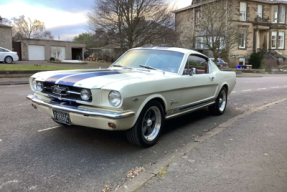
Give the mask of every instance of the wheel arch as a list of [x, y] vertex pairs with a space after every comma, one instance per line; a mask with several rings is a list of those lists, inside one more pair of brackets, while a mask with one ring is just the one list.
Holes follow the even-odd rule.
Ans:
[[154, 100], [158, 102], [162, 105], [164, 114], [163, 114], [165, 117], [167, 107], [167, 103], [165, 99], [162, 95], [158, 94], [154, 94], [156, 95], [151, 95], [146, 98], [141, 104], [137, 112], [136, 113], [136, 117], [133, 123], [133, 127], [134, 126], [138, 119], [143, 109], [149, 102], [154, 101]]

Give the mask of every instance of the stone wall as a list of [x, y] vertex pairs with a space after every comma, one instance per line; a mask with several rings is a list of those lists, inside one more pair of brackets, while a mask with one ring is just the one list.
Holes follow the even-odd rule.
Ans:
[[84, 58], [84, 52], [86, 45], [86, 44], [77, 43], [61, 41], [47, 40], [28, 39], [24, 39], [26, 40], [21, 40], [22, 59], [23, 60], [25, 61], [29, 60], [28, 51], [28, 45], [35, 45], [44, 46], [45, 48], [45, 60], [49, 60], [51, 56], [51, 47], [65, 47], [65, 59], [67, 60], [71, 60], [72, 58], [72, 48], [82, 48], [82, 58]]
[[186, 48], [191, 49], [193, 48], [194, 30], [194, 24], [193, 17], [194, 17], [193, 13], [193, 9], [190, 9], [185, 11], [177, 13], [176, 14], [176, 33], [178, 37], [177, 38], [177, 43], [176, 43], [178, 47]]
[[4, 27], [0, 26], [0, 47], [6, 48], [7, 49], [12, 50], [12, 28], [10, 27]]

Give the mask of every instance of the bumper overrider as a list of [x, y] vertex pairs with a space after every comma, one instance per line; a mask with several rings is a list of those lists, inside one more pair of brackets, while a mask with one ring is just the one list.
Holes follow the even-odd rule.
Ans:
[[[27, 99], [32, 101], [32, 106], [42, 112], [47, 114], [53, 118], [53, 110], [56, 110], [64, 112], [69, 113], [70, 119], [72, 125], [77, 125], [95, 128], [109, 130], [125, 130], [131, 128], [133, 125], [135, 114], [133, 111], [114, 111], [101, 109], [90, 107], [85, 107], [84, 105], [76, 106], [55, 101], [47, 101], [40, 98], [35, 95], [31, 94], [27, 96]], [[110, 124], [114, 124], [116, 126], [112, 128]]]

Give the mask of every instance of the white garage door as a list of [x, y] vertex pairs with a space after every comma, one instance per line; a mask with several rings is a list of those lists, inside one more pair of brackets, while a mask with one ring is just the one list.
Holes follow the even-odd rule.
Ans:
[[44, 46], [28, 45], [28, 52], [29, 60], [45, 60], [45, 50]]
[[65, 60], [65, 47], [51, 47], [51, 57], [52, 57], [56, 58], [54, 59]]

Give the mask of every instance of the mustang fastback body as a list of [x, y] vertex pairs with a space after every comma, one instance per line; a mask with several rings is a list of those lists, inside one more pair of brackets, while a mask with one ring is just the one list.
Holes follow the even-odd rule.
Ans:
[[236, 83], [236, 77], [234, 72], [226, 72], [220, 71], [214, 63], [208, 58], [200, 53], [188, 49], [172, 48], [137, 48], [128, 51], [121, 57], [108, 69], [96, 69], [74, 70], [43, 72], [37, 73], [30, 77], [30, 85], [35, 94], [26, 96], [32, 101], [33, 107], [46, 114], [52, 117], [53, 120], [64, 125], [77, 125], [108, 130], [127, 130], [128, 139], [133, 143], [146, 147], [153, 145], [157, 140], [164, 121], [166, 119], [172, 118], [208, 106], [217, 116], [224, 113], [227, 103], [227, 95], [231, 93]]

